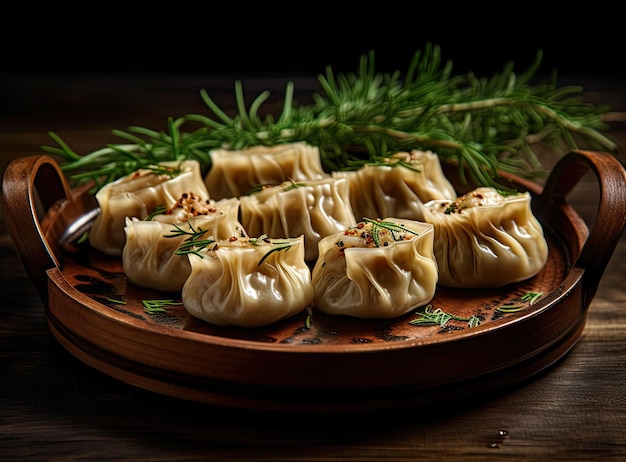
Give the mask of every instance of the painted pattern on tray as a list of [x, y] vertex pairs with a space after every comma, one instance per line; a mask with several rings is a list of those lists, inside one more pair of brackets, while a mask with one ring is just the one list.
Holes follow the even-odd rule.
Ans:
[[[366, 319], [357, 319], [346, 316], [328, 315], [311, 306], [303, 312], [268, 326], [256, 328], [224, 327], [216, 326], [190, 316], [185, 309], [178, 293], [167, 293], [135, 286], [129, 282], [121, 269], [119, 259], [105, 256], [93, 251], [85, 251], [68, 256], [64, 270], [69, 281], [77, 290], [115, 312], [153, 325], [214, 336], [266, 343], [301, 345], [394, 343], [445, 335], [478, 327], [530, 310], [541, 298], [545, 286], [552, 284], [551, 280], [546, 281], [533, 278], [505, 289], [491, 290], [469, 290], [441, 288], [431, 302], [398, 318], [386, 320]], [[549, 261], [547, 269], [552, 267]]]

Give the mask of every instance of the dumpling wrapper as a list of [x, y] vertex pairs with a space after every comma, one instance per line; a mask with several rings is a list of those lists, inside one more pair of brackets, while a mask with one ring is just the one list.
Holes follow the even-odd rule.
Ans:
[[211, 167], [204, 179], [211, 198], [218, 200], [223, 198], [243, 196], [256, 187], [267, 185], [276, 185], [288, 180], [298, 181], [319, 179], [329, 176], [323, 169], [320, 156], [319, 149], [302, 142], [276, 145], [270, 147], [262, 146], [254, 146], [239, 150], [218, 149], [210, 151]]
[[[351, 316], [357, 318], [388, 319], [398, 317], [431, 301], [434, 296], [438, 279], [438, 271], [433, 252], [433, 225], [407, 219], [387, 218], [383, 220], [367, 220], [348, 230], [323, 238], [319, 243], [319, 257], [312, 271], [312, 278], [315, 295], [315, 307], [326, 314]], [[396, 231], [391, 232], [379, 226], [372, 227], [372, 222], [380, 223]], [[371, 236], [377, 236], [377, 243]]]
[[218, 326], [234, 326], [248, 328], [265, 326], [294, 315], [306, 309], [313, 301], [313, 288], [311, 282], [311, 272], [304, 260], [304, 236], [295, 238], [273, 239], [255, 238], [221, 241], [215, 247], [204, 249], [197, 254], [189, 254], [188, 258], [191, 264], [191, 273], [182, 289], [182, 301], [189, 314], [197, 318]]
[[508, 284], [525, 280], [535, 275], [545, 266], [548, 256], [548, 246], [541, 225], [531, 211], [531, 197], [528, 192], [504, 196], [500, 195], [496, 189], [488, 187], [480, 187], [452, 201], [432, 201], [426, 204], [425, 213], [425, 221], [433, 225], [435, 234], [434, 251], [439, 268], [439, 283], [443, 286], [462, 288], [498, 288]]
[[204, 183], [199, 162], [194, 160], [181, 161], [159, 162], [158, 167], [168, 168], [179, 172], [174, 176], [149, 169], [142, 169], [105, 185], [96, 193], [95, 197], [101, 210], [88, 234], [91, 246], [108, 255], [121, 257], [125, 241], [125, 217], [143, 219], [149, 215], [157, 206], [172, 207], [184, 193], [192, 193], [203, 197], [210, 198]]
[[414, 150], [410, 152], [400, 152], [387, 159], [385, 163], [377, 164], [367, 164], [354, 171], [332, 172], [333, 177], [344, 177], [350, 180], [350, 193], [352, 208], [357, 220], [366, 217], [395, 217], [423, 221], [423, 204], [431, 200], [442, 199], [454, 200], [457, 196], [454, 187], [445, 176], [438, 156], [430, 151], [422, 151]]
[[180, 292], [192, 269], [187, 255], [175, 254], [179, 247], [185, 241], [191, 238], [193, 233], [197, 234], [197, 240], [225, 240], [233, 236], [242, 237], [248, 236], [238, 220], [238, 200], [234, 198], [215, 202], [211, 210], [193, 217], [187, 217], [178, 207], [171, 213], [157, 215], [151, 220], [142, 220], [126, 218], [125, 230], [126, 240], [122, 255], [123, 269], [129, 281], [138, 286], [168, 292]]
[[288, 181], [276, 186], [268, 187], [257, 193], [240, 197], [241, 222], [250, 236], [259, 236], [265, 234], [272, 238], [305, 236], [305, 261], [314, 262], [318, 255], [318, 243], [321, 238], [344, 230], [357, 223], [351, 207], [349, 185], [346, 179], [328, 177], [320, 180]]

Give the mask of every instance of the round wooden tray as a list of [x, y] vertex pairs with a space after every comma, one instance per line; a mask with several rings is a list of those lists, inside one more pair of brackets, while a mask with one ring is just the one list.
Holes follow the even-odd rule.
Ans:
[[[168, 298], [180, 302], [180, 294], [166, 294], [133, 286], [123, 274], [121, 259], [108, 257], [84, 245], [61, 246], [60, 240], [68, 226], [97, 205], [85, 189], [71, 191], [56, 161], [45, 155], [18, 158], [7, 167], [3, 183], [3, 202], [8, 228], [24, 265], [43, 302], [50, 330], [65, 348], [83, 362], [119, 380], [152, 391], [182, 399], [235, 408], [320, 413], [398, 409], [494, 389], [528, 379], [563, 358], [581, 336], [589, 305], [626, 223], [626, 171], [613, 156], [601, 152], [572, 151], [557, 163], [543, 187], [511, 175], [505, 178], [518, 189], [531, 192], [534, 213], [541, 222], [549, 245], [549, 261], [538, 275], [522, 283], [495, 290], [467, 290], [438, 288], [431, 309], [454, 315], [450, 320], [434, 325], [417, 325], [418, 311], [393, 320], [363, 320], [325, 315], [314, 310], [263, 328], [249, 329], [216, 327], [189, 316], [181, 305], [172, 305], [163, 312], [149, 314], [142, 301]], [[596, 218], [591, 230], [565, 199], [586, 172], [592, 171], [599, 184], [600, 197]], [[529, 293], [542, 294], [531, 304], [524, 297]], [[470, 315], [481, 320], [478, 326], [469, 325]], [[512, 313], [502, 309], [513, 305], [520, 307]]]

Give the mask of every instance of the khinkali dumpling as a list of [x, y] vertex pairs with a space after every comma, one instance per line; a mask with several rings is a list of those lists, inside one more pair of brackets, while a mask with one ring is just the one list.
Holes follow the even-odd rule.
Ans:
[[357, 219], [364, 217], [381, 217], [388, 216], [423, 221], [423, 204], [431, 200], [440, 199], [447, 199], [454, 200], [457, 196], [453, 186], [443, 173], [438, 156], [430, 151], [422, 151], [414, 150], [410, 152], [400, 152], [375, 164], [367, 164], [354, 171], [343, 171], [331, 173], [336, 177], [347, 177], [350, 182], [350, 192], [352, 208]]
[[199, 162], [194, 160], [162, 162], [152, 168], [139, 169], [135, 172], [103, 186], [95, 195], [100, 211], [89, 232], [89, 241], [92, 247], [106, 254], [114, 256], [121, 256], [125, 241], [125, 217], [132, 217], [141, 219], [145, 218], [159, 206], [166, 208], [172, 207], [185, 192], [209, 198], [202, 176]]
[[323, 171], [321, 160], [318, 148], [301, 142], [270, 146], [254, 146], [239, 150], [218, 149], [210, 151], [211, 167], [205, 178], [207, 188], [212, 198], [216, 200], [229, 197], [238, 197], [246, 194], [251, 190], [260, 186], [278, 184], [290, 179], [295, 181], [319, 179], [329, 175]]
[[197, 245], [201, 242], [223, 240], [233, 237], [245, 237], [246, 233], [238, 219], [238, 200], [234, 198], [217, 201], [192, 201], [189, 195], [185, 195], [174, 208], [153, 216], [145, 220], [127, 217], [125, 226], [126, 240], [122, 255], [122, 259], [124, 272], [130, 282], [138, 286], [164, 291], [180, 291], [191, 271], [191, 267], [186, 253], [181, 255], [176, 252], [184, 244], [191, 246]]
[[258, 238], [247, 238], [226, 240], [188, 254], [192, 270], [182, 289], [182, 301], [189, 314], [197, 318], [219, 326], [258, 327], [268, 325], [301, 312], [313, 303], [313, 288], [311, 282], [311, 272], [304, 260], [304, 236], [294, 238], [272, 239], [262, 236]]
[[541, 225], [531, 211], [531, 196], [528, 192], [502, 196], [494, 187], [479, 187], [453, 201], [437, 200], [425, 204], [425, 221], [433, 225], [435, 234], [434, 251], [439, 268], [439, 283], [444, 286], [463, 288], [497, 288], [507, 284], [521, 281], [536, 275], [544, 266], [548, 257], [548, 247]]
[[428, 302], [434, 297], [438, 276], [437, 266], [433, 253], [433, 225], [407, 219], [387, 218], [382, 220], [367, 219], [344, 231], [324, 238], [319, 243], [319, 257], [312, 271], [312, 280], [315, 293], [315, 305], [320, 311], [335, 315], [346, 315], [358, 318], [396, 318]]
[[312, 262], [317, 258], [318, 252], [317, 244], [322, 237], [341, 231], [357, 223], [350, 204], [350, 191], [347, 179], [328, 177], [320, 180], [286, 181], [279, 185], [264, 188], [257, 193], [240, 197], [241, 206], [240, 210], [242, 223], [249, 235], [254, 236], [265, 234], [272, 238], [304, 236], [305, 252], [305, 261]]

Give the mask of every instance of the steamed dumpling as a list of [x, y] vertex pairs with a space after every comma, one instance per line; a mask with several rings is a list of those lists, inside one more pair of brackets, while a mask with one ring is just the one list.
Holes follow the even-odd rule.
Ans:
[[310, 270], [304, 260], [304, 237], [273, 239], [263, 237], [224, 240], [188, 255], [192, 270], [182, 289], [182, 301], [189, 314], [197, 318], [219, 326], [259, 327], [271, 324], [305, 310], [313, 302], [313, 290]]
[[434, 251], [439, 268], [439, 283], [444, 286], [463, 288], [497, 288], [507, 284], [521, 281], [536, 275], [544, 266], [548, 257], [548, 247], [541, 225], [531, 211], [531, 197], [529, 192], [503, 196], [496, 189], [488, 187], [480, 187], [453, 201], [445, 200], [436, 200], [425, 204], [425, 221], [433, 225], [435, 234]]
[[174, 208], [153, 216], [148, 220], [143, 220], [126, 218], [125, 234], [126, 240], [122, 255], [123, 269], [129, 281], [135, 285], [162, 291], [180, 291], [192, 270], [186, 254], [178, 255], [177, 250], [185, 243], [196, 243], [209, 240], [214, 241], [247, 236], [238, 219], [238, 202], [236, 198], [219, 201], [193, 201], [189, 195], [185, 194]]
[[350, 193], [352, 208], [357, 219], [364, 217], [381, 217], [388, 216], [423, 221], [423, 203], [437, 199], [445, 199], [454, 200], [457, 196], [453, 186], [443, 173], [440, 162], [439, 157], [431, 151], [422, 151], [414, 150], [409, 153], [405, 152], [398, 153], [380, 163], [374, 164], [367, 164], [354, 171], [333, 172], [333, 176], [349, 178], [350, 184]]
[[121, 257], [125, 241], [125, 217], [144, 219], [159, 206], [169, 208], [173, 206], [183, 194], [189, 193], [208, 198], [209, 195], [203, 180], [199, 162], [194, 160], [181, 161], [172, 161], [160, 163], [153, 168], [140, 169], [133, 173], [107, 184], [98, 191], [95, 196], [101, 211], [94, 222], [89, 234], [89, 241], [92, 247], [106, 254]]
[[320, 180], [286, 181], [279, 185], [264, 188], [258, 193], [240, 197], [241, 207], [241, 221], [249, 235], [256, 236], [266, 234], [270, 237], [296, 237], [304, 234], [305, 246], [305, 261], [314, 262], [318, 254], [317, 244], [322, 237], [339, 232], [357, 223], [350, 204], [350, 191], [347, 179], [328, 177]]
[[207, 188], [212, 198], [216, 200], [229, 197], [238, 197], [246, 194], [253, 189], [265, 185], [276, 185], [288, 180], [298, 181], [319, 179], [329, 175], [324, 172], [322, 167], [319, 149], [304, 143], [300, 142], [270, 146], [254, 146], [239, 150], [218, 149], [210, 151], [211, 167], [205, 178]]
[[324, 238], [319, 242], [319, 257], [312, 271], [312, 278], [315, 295], [315, 305], [320, 311], [335, 315], [344, 315], [360, 318], [396, 318], [428, 302], [434, 297], [438, 276], [437, 266], [433, 252], [433, 227], [429, 224], [405, 219], [387, 218], [383, 220], [367, 219], [344, 231]]

